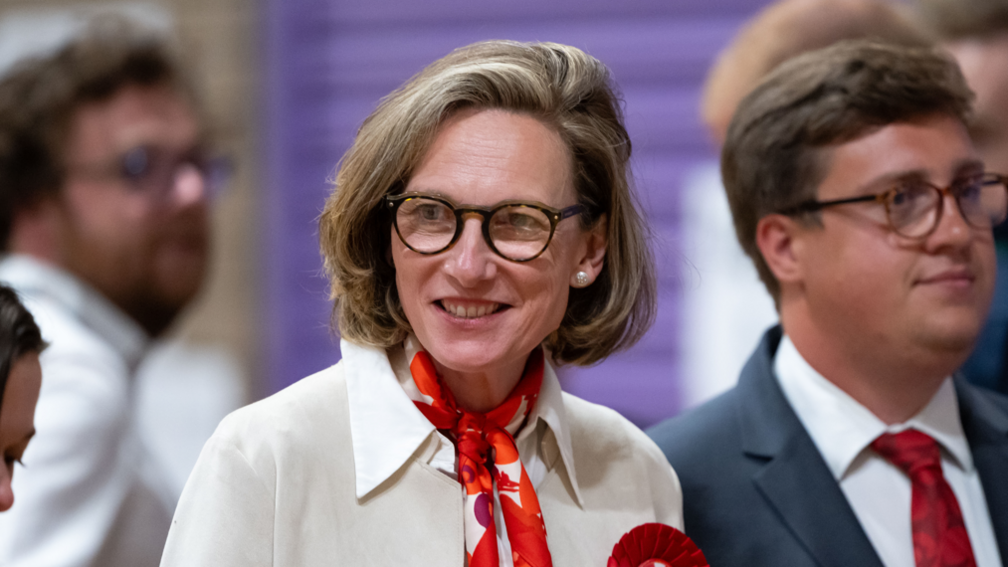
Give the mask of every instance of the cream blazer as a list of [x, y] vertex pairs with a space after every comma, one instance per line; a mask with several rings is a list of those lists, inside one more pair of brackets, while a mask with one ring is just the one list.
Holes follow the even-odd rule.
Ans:
[[[436, 444], [434, 431], [393, 475], [362, 497], [357, 498], [344, 362], [304, 379], [272, 397], [228, 415], [205, 446], [184, 491], [174, 517], [161, 563], [162, 567], [233, 567], [367, 565], [464, 566], [463, 495], [461, 484], [428, 464]], [[613, 411], [564, 393], [563, 400], [580, 497], [576, 494], [553, 435], [547, 430], [541, 443], [548, 470], [537, 491], [555, 567], [604, 567], [615, 543], [626, 531], [645, 522], [661, 522], [683, 529], [680, 482], [656, 445], [640, 430]]]

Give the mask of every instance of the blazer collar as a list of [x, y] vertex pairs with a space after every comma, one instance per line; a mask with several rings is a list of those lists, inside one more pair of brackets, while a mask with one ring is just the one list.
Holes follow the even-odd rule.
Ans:
[[961, 376], [954, 379], [963, 429], [972, 451], [974, 464], [980, 477], [1001, 556], [1008, 557], [1008, 484], [1004, 480], [1008, 465], [1008, 398], [988, 392], [984, 392], [968, 383]]
[[750, 458], [765, 463], [751, 478], [769, 506], [777, 511], [786, 527], [817, 561], [825, 567], [854, 565], [883, 567], [879, 559], [832, 474], [784, 396], [772, 372], [772, 362], [782, 335], [781, 327], [775, 326], [768, 331], [741, 373], [736, 396], [743, 452]]

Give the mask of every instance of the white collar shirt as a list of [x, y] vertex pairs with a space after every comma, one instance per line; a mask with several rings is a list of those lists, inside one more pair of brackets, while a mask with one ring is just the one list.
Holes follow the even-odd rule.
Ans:
[[[362, 347], [346, 341], [340, 343], [346, 378], [357, 497], [361, 498], [373, 491], [405, 464], [433, 434], [434, 441], [422, 456], [429, 465], [453, 478], [457, 478], [457, 459], [455, 445], [436, 429], [417, 408], [406, 391], [416, 388], [409, 370], [409, 362], [421, 347], [412, 335], [400, 346], [389, 349], [388, 353]], [[582, 504], [559, 382], [549, 362], [544, 365], [543, 381], [537, 401], [529, 416], [527, 424], [519, 431], [516, 440], [520, 458], [533, 484], [537, 489], [548, 473], [547, 463], [553, 461], [557, 450], [566, 469], [577, 501]], [[501, 566], [512, 567], [511, 555], [498, 502], [494, 512]]]
[[861, 525], [884, 565], [888, 567], [915, 567], [910, 516], [911, 502], [911, 482], [907, 475], [870, 449], [869, 444], [882, 433], [896, 433], [909, 429], [916, 429], [934, 438], [940, 447], [943, 472], [959, 503], [978, 567], [998, 567], [1002, 565], [982, 486], [960, 421], [956, 393], [950, 378], [946, 378], [932, 399], [920, 412], [904, 423], [887, 425], [866, 408], [811, 367], [786, 335], [782, 339], [774, 361], [774, 372], [786, 398], [816, 446], [852, 508]]

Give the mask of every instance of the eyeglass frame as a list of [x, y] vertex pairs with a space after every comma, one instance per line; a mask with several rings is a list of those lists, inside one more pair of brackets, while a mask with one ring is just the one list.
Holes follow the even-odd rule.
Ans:
[[[952, 192], [955, 183], [945, 187], [941, 187], [920, 179], [921, 183], [938, 192], [939, 196], [936, 206], [935, 219], [928, 231], [918, 236], [908, 236], [895, 227], [891, 217], [889, 201], [889, 197], [896, 192], [900, 191], [900, 187], [894, 187], [881, 193], [845, 198], [822, 201], [815, 199], [809, 200], [778, 210], [777, 214], [792, 216], [817, 212], [832, 206], [864, 202], [874, 202], [882, 204], [885, 208], [887, 224], [892, 231], [905, 238], [914, 239], [924, 239], [934, 233], [940, 223], [944, 210], [945, 195], [953, 196], [960, 215], [967, 224], [975, 229], [992, 228], [1001, 223], [993, 224], [989, 227], [976, 226], [963, 212], [958, 195]], [[1000, 183], [1008, 192], [1008, 176], [990, 172], [981, 173], [981, 185]]]
[[[176, 154], [171, 169], [172, 175], [167, 178], [167, 183], [162, 186], [147, 188], [143, 187], [143, 173], [130, 173], [128, 162], [133, 154], [140, 151], [144, 152], [149, 161], [151, 154], [170, 154], [157, 147], [137, 145], [117, 155], [114, 159], [99, 163], [87, 163], [71, 164], [64, 167], [64, 175], [82, 175], [92, 180], [114, 180], [126, 184], [133, 193], [150, 195], [160, 202], [170, 193], [173, 182], [182, 167], [189, 166], [195, 169], [204, 181], [208, 197], [213, 201], [234, 171], [234, 162], [230, 156], [219, 154], [210, 154], [199, 148], [186, 152]], [[149, 164], [146, 169], [151, 169]]]
[[[542, 255], [552, 241], [557, 225], [564, 219], [587, 212], [587, 207], [581, 204], [577, 204], [561, 209], [556, 209], [541, 203], [515, 200], [504, 201], [492, 207], [458, 207], [450, 200], [439, 196], [416, 192], [407, 192], [394, 195], [385, 195], [384, 200], [392, 218], [392, 223], [401, 242], [412, 251], [422, 255], [436, 255], [451, 249], [458, 241], [465, 227], [465, 215], [477, 215], [481, 217], [481, 231], [485, 242], [494, 253], [506, 260], [519, 263], [529, 262]], [[523, 259], [515, 259], [505, 256], [494, 244], [490, 235], [489, 220], [500, 210], [515, 206], [520, 206], [535, 209], [545, 214], [550, 223], [549, 234], [541, 250], [531, 257]], [[454, 234], [446, 246], [436, 251], [428, 252], [418, 250], [406, 242], [398, 226], [397, 211], [403, 203], [414, 198], [422, 198], [436, 201], [448, 207], [454, 214], [456, 223]]]

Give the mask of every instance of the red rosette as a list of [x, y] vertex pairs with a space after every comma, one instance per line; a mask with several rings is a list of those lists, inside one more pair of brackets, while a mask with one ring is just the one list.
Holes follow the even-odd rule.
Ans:
[[688, 536], [673, 527], [658, 523], [646, 523], [638, 526], [626, 533], [614, 547], [606, 567], [709, 567], [704, 555]]

